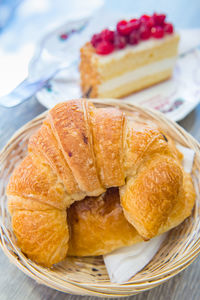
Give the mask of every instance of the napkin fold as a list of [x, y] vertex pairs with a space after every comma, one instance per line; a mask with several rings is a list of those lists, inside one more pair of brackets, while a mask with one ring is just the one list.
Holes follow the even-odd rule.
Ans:
[[[159, 249], [162, 243], [165, 239], [168, 233], [165, 233], [152, 239], [146, 242], [142, 242], [128, 247], [124, 247], [116, 250], [111, 253], [103, 256], [104, 262], [107, 269], [108, 274], [110, 278], [111, 282], [121, 284], [126, 282], [132, 277], [146, 266], [152, 259]], [[191, 149], [185, 147], [179, 144], [178, 143], [177, 147], [179, 151], [183, 154], [183, 164], [184, 170], [189, 174], [192, 170], [195, 152]]]
[[191, 173], [193, 165], [194, 158], [195, 154], [194, 150], [193, 150], [189, 148], [187, 148], [179, 144], [176, 145], [176, 146], [179, 151], [183, 154], [183, 162], [182, 162], [185, 172], [190, 173]]
[[111, 282], [115, 283], [119, 283], [121, 284], [127, 281], [148, 264], [159, 249], [162, 243], [166, 237], [168, 233], [165, 233], [160, 236], [158, 236], [146, 242], [142, 242], [132, 246], [122, 248], [114, 251], [110, 254], [104, 255], [104, 262], [106, 266]]

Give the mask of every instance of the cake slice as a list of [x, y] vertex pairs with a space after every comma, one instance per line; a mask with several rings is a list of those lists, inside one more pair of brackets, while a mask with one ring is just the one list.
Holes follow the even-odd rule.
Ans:
[[83, 95], [87, 97], [112, 97], [117, 98], [122, 97], [145, 88], [167, 79], [171, 77], [176, 59], [179, 39], [179, 35], [175, 32], [172, 24], [166, 22], [166, 15], [154, 13], [152, 16], [144, 15], [138, 19], [133, 19], [129, 21], [119, 21], [115, 31], [107, 29], [98, 34], [93, 35], [91, 41], [86, 43], [81, 49], [81, 60], [80, 64], [81, 86]]

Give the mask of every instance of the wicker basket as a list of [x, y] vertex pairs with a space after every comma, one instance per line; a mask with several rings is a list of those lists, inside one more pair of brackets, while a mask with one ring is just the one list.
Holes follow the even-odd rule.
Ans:
[[200, 202], [199, 198], [200, 178], [199, 174], [200, 166], [200, 146], [193, 137], [172, 121], [168, 120], [159, 112], [115, 100], [93, 100], [96, 106], [100, 107], [104, 106], [117, 106], [128, 114], [140, 119], [158, 124], [161, 128], [175, 140], [183, 145], [193, 149], [196, 153], [192, 173], [193, 180], [197, 195], [196, 200], [196, 204], [191, 217], [175, 229], [171, 230], [167, 238], [158, 252], [147, 266], [126, 283], [122, 285], [111, 283], [108, 277], [105, 266], [101, 257], [75, 258], [68, 258], [63, 262], [56, 265], [50, 269], [44, 268], [38, 265], [26, 258], [17, 246], [15, 238], [12, 232], [10, 217], [7, 210], [7, 202], [5, 190], [9, 177], [16, 165], [27, 153], [27, 145], [30, 135], [39, 127], [46, 116], [46, 112], [42, 114], [27, 124], [17, 132], [4, 148], [0, 155], [0, 162], [1, 166], [0, 177], [0, 194], [1, 198], [0, 217], [0, 227], [1, 237], [0, 244], [4, 252], [15, 265], [25, 273], [40, 283], [61, 291], [68, 293], [86, 295], [114, 297], [126, 296], [136, 294], [154, 287], [164, 282], [188, 266], [197, 256], [200, 251]]

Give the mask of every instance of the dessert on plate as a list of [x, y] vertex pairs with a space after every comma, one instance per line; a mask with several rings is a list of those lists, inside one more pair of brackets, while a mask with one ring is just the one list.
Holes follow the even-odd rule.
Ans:
[[12, 218], [12, 226], [18, 245], [28, 258], [44, 266], [49, 267], [63, 260], [67, 255], [92, 256], [109, 253], [115, 249], [150, 239], [177, 226], [191, 214], [195, 199], [195, 194], [191, 176], [185, 172], [182, 166], [182, 156], [171, 139], [155, 126], [139, 122], [116, 107], [96, 108], [90, 101], [79, 99], [58, 104], [48, 112], [47, 117], [40, 128], [30, 139], [28, 146], [28, 154], [15, 169], [7, 185], [8, 208]]
[[102, 97], [119, 98], [140, 90], [167, 79], [171, 77], [175, 63], [177, 54], [179, 39], [179, 35], [175, 32], [172, 24], [166, 21], [166, 15], [154, 13], [152, 16], [144, 15], [137, 19], [132, 19], [128, 21], [124, 20], [117, 23], [115, 30], [105, 29], [101, 32], [93, 35], [90, 41], [85, 44], [81, 49], [80, 75], [81, 79], [81, 87], [84, 96], [89, 97], [93, 97], [104, 98]]

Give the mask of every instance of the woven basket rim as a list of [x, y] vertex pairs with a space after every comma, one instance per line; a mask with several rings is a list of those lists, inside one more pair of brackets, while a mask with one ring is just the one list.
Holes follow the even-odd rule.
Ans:
[[[71, 292], [69, 286], [70, 284], [72, 290], [75, 289], [75, 294], [78, 290], [82, 292], [86, 290], [88, 295], [96, 295], [104, 297], [106, 296], [111, 297], [116, 296], [120, 297], [133, 294], [134, 293], [110, 294], [98, 291], [98, 288], [110, 288], [117, 289], [116, 292], [122, 290], [122, 291], [132, 289], [137, 294], [137, 288], [139, 292], [149, 289], [162, 283], [179, 273], [193, 262], [200, 252], [200, 234], [199, 234], [195, 244], [195, 249], [180, 259], [179, 263], [172, 268], [163, 272], [159, 273], [159, 275], [152, 277], [145, 277], [145, 282], [141, 279], [126, 283], [122, 285], [113, 283], [108, 281], [103, 283], [93, 282], [89, 290], [86, 288], [92, 283], [86, 282], [80, 282], [72, 280], [66, 280], [68, 287], [60, 286], [58, 282], [53, 282], [53, 287], [61, 291], [67, 292]], [[164, 121], [167, 126], [170, 124], [180, 132], [180, 134], [186, 137], [195, 144], [198, 150], [200, 149], [200, 144], [196, 141], [194, 137], [179, 125], [158, 111], [148, 108], [143, 108], [138, 105], [123, 100], [123, 102], [115, 99], [90, 99], [94, 104], [107, 105], [122, 108], [133, 109], [144, 112], [148, 116], [157, 117], [164, 120]], [[25, 257], [19, 257], [20, 261], [15, 257], [13, 260], [13, 255], [5, 246], [3, 236], [4, 228], [0, 218], [0, 234], [1, 236], [0, 245], [3, 251], [18, 268], [34, 279], [48, 286], [52, 287], [52, 283], [49, 283], [49, 277], [45, 279], [40, 267]], [[21, 134], [32, 127], [38, 120], [41, 121], [47, 115], [48, 111], [45, 111], [24, 125], [15, 132], [0, 152], [0, 164], [5, 160], [6, 153], [18, 137]], [[194, 150], [197, 156], [197, 151], [195, 148]], [[30, 267], [27, 269], [26, 263]], [[23, 264], [20, 263], [21, 260]]]

